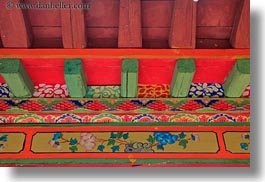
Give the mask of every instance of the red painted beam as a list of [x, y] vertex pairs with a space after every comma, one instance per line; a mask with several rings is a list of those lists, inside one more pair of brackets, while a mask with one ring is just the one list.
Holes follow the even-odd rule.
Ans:
[[[87, 85], [121, 85], [121, 77], [120, 75], [121, 71], [122, 59], [118, 58], [101, 58], [97, 59], [83, 59], [83, 65], [87, 78]], [[63, 67], [64, 59], [62, 58], [53, 58], [43, 59], [39, 58], [33, 59], [23, 58], [22, 62], [34, 83], [36, 85], [43, 83], [48, 84], [65, 84]], [[170, 84], [176, 63], [176, 59], [149, 59], [139, 58], [139, 84]], [[228, 74], [234, 64], [236, 59], [228, 58], [199, 58], [195, 60], [196, 70], [193, 81], [195, 83], [223, 83], [225, 78]], [[0, 76], [0, 83], [5, 83], [5, 82]]]
[[195, 49], [191, 50], [185, 49], [73, 49], [14, 49], [0, 49], [0, 58], [77, 58], [75, 57], [82, 58], [151, 58], [168, 59], [175, 58], [173, 59], [184, 58], [191, 58], [189, 57], [196, 58], [250, 58], [250, 49]]
[[[64, 49], [65, 48], [85, 48], [87, 45], [87, 38], [85, 25], [84, 10], [85, 9], [80, 9], [69, 8], [65, 9], [62, 9], [61, 12], [62, 33]], [[83, 4], [83, 0], [67, 0], [67, 3], [73, 5]]]
[[250, 48], [250, 0], [242, 0], [238, 11], [236, 15], [233, 28], [230, 39], [230, 44], [231, 42], [232, 47], [237, 48]]
[[142, 46], [142, 39], [141, 18], [141, 1], [139, 0], [120, 0], [120, 7], [119, 28], [118, 47], [129, 48], [141, 48]]
[[192, 1], [193, 0], [175, 0], [171, 26], [169, 36], [169, 47], [172, 48], [195, 48], [196, 34], [196, 21], [197, 3]]
[[29, 21], [28, 18], [27, 10], [25, 9], [20, 9], [13, 6], [15, 6], [20, 3], [22, 3], [25, 1], [21, 0], [15, 0], [11, 1], [7, 0], [2, 0], [0, 6], [0, 22], [2, 43], [4, 47], [9, 48], [28, 48], [32, 46], [32, 40], [33, 38], [31, 26]]

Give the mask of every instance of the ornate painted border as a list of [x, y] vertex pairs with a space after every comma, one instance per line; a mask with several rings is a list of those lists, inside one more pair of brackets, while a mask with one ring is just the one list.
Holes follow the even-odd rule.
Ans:
[[[13, 151], [16, 153], [7, 153], [8, 147], [0, 151], [0, 165], [16, 164], [21, 165], [42, 165], [55, 164], [67, 165], [70, 160], [72, 164], [100, 164], [104, 165], [109, 164], [115, 165], [124, 164], [131, 166], [138, 165], [151, 165], [155, 164], [159, 161], [166, 166], [172, 164], [191, 164], [212, 164], [225, 166], [227, 164], [249, 166], [250, 160], [250, 144], [247, 149], [241, 144], [249, 140], [250, 127], [242, 125], [238, 126], [195, 126], [175, 125], [169, 126], [165, 125], [153, 126], [142, 125], [126, 126], [117, 126], [111, 125], [107, 128], [101, 125], [87, 125], [81, 124], [71, 125], [52, 124], [54, 125], [5, 125], [0, 128], [0, 132], [5, 137], [0, 137], [0, 141], [8, 142], [8, 146], [23, 146], [22, 150], [18, 151]], [[20, 131], [24, 131], [26, 137], [25, 140], [8, 140], [10, 136]], [[231, 144], [236, 145], [236, 148], [231, 148]]]
[[223, 113], [186, 113], [166, 114], [160, 113], [162, 114], [155, 113], [151, 114], [145, 113], [127, 113], [129, 114], [121, 113], [114, 114], [112, 113], [95, 113], [88, 114], [82, 113], [78, 114], [70, 113], [61, 113], [47, 114], [42, 113], [14, 114], [0, 114], [0, 123], [4, 124], [17, 123], [177, 123], [181, 122], [196, 123], [220, 123], [224, 122], [231, 123], [250, 123], [250, 113]]
[[[224, 92], [222, 84], [218, 83], [192, 83], [189, 92], [188, 97], [193, 98], [224, 98]], [[46, 84], [42, 83], [34, 86], [35, 87], [35, 91], [33, 95], [34, 98], [66, 98], [70, 97], [69, 94], [68, 89], [66, 84]], [[138, 84], [138, 93], [137, 98], [170, 98], [170, 84]], [[88, 86], [87, 93], [86, 97], [91, 98], [120, 98], [120, 86]], [[6, 97], [10, 98], [14, 97], [8, 86], [5, 84], [0, 84], [0, 98], [4, 98]], [[242, 97], [246, 98], [250, 97], [250, 84], [243, 93]]]
[[137, 98], [127, 99], [72, 99], [60, 99], [56, 98], [48, 99], [43, 99], [39, 98], [37, 99], [0, 99], [0, 111], [9, 112], [13, 113], [16, 112], [24, 113], [29, 111], [48, 112], [58, 112], [69, 111], [77, 113], [88, 112], [96, 112], [100, 111], [115, 112], [122, 112], [126, 111], [131, 112], [145, 113], [154, 112], [169, 112], [174, 113], [187, 111], [194, 112], [214, 112], [219, 111], [246, 112], [250, 112], [250, 102], [249, 98], [228, 98], [224, 99], [216, 98], [198, 98], [194, 99], [184, 98], [174, 98], [152, 99], [141, 99]]

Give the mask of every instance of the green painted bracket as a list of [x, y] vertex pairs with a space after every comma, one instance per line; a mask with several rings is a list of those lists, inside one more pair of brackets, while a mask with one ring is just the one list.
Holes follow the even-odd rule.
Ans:
[[122, 67], [121, 82], [121, 97], [123, 97], [132, 98], [137, 96], [138, 88], [138, 74], [139, 64], [137, 59], [124, 59], [122, 63]]
[[194, 59], [179, 59], [176, 64], [172, 80], [170, 90], [170, 95], [173, 97], [187, 97], [189, 92], [190, 86], [192, 82], [193, 77], [196, 69], [195, 66]]
[[85, 97], [86, 93], [87, 86], [86, 81], [86, 76], [84, 70], [82, 66], [82, 60], [80, 59], [69, 59], [64, 61], [64, 76], [69, 92], [69, 93], [72, 98], [81, 98]]
[[248, 59], [238, 59], [235, 64], [231, 71], [230, 71], [228, 75], [225, 79], [223, 87], [224, 89], [225, 96], [230, 97], [240, 97], [250, 82], [250, 60]]
[[32, 97], [32, 96], [34, 92], [34, 86], [33, 82], [30, 78], [23, 65], [19, 59], [0, 59], [0, 72], [7, 84], [11, 91], [15, 97]]

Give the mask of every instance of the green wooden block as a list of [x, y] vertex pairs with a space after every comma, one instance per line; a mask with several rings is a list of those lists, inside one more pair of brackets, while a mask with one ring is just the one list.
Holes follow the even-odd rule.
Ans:
[[130, 97], [132, 98], [137, 96], [138, 90], [138, 70], [139, 64], [137, 59], [124, 59], [122, 64], [121, 85], [121, 97]]
[[195, 69], [195, 64], [193, 59], [179, 59], [176, 64], [172, 80], [170, 90], [170, 95], [173, 97], [187, 97], [189, 92], [190, 87], [196, 68]]
[[224, 89], [225, 96], [230, 97], [240, 97], [250, 82], [250, 60], [248, 59], [239, 59], [241, 60], [237, 60], [231, 71], [230, 71], [228, 75], [225, 79], [223, 87]]
[[32, 96], [34, 92], [34, 86], [33, 82], [30, 78], [24, 67], [19, 59], [0, 59], [0, 72], [7, 84], [11, 91], [15, 97], [32, 97]]
[[87, 86], [86, 81], [86, 76], [84, 70], [82, 66], [82, 60], [80, 59], [70, 59], [64, 61], [64, 77], [69, 91], [69, 95], [74, 98], [81, 98], [85, 97], [86, 93]]

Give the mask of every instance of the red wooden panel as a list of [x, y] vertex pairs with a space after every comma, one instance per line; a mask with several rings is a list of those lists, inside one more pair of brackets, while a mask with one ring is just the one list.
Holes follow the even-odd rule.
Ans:
[[144, 28], [142, 29], [143, 39], [148, 40], [168, 40], [169, 28]]
[[169, 47], [172, 48], [195, 48], [196, 25], [196, 15], [197, 3], [194, 2], [190, 0], [175, 0], [174, 7], [174, 11], [173, 13], [171, 26], [169, 34]]
[[61, 27], [51, 27], [45, 26], [47, 27], [32, 27], [33, 32], [34, 36], [34, 37], [41, 38], [61, 38], [62, 36], [62, 31]]
[[141, 48], [142, 46], [142, 39], [141, 18], [141, 1], [139, 0], [120, 0], [120, 5], [119, 26], [119, 30], [118, 47], [131, 48]]
[[196, 44], [196, 48], [199, 49], [230, 49], [231, 47], [230, 43], [228, 39], [197, 39]]
[[[44, 9], [46, 10], [40, 9], [28, 9], [29, 19], [31, 23], [32, 26], [41, 27], [54, 27], [61, 26], [61, 22], [60, 9]], [[36, 0], [25, 0], [29, 3], [36, 3]], [[41, 2], [45, 3], [46, 2], [52, 2], [49, 0], [42, 0]], [[59, 2], [59, 0], [55, 0], [54, 3], [57, 2]]]
[[[63, 84], [65, 83], [64, 78], [64, 72], [63, 67], [64, 63], [64, 59], [57, 59], [53, 58], [47, 59], [40, 58], [34, 59], [28, 58], [30, 59], [21, 59], [22, 62], [31, 79], [33, 80], [35, 85], [42, 83], [49, 84], [54, 84], [58, 83]], [[5, 82], [1, 75], [0, 76], [0, 83], [5, 83]]]
[[171, 21], [172, 13], [174, 2], [173, 0], [155, 1], [157, 0], [142, 0], [142, 27], [145, 28], [166, 28], [170, 27]]
[[166, 38], [165, 40], [163, 39], [159, 40], [161, 39], [148, 39], [150, 40], [146, 39], [148, 40], [143, 40], [143, 48], [146, 48], [151, 49], [149, 48], [156, 49], [165, 49], [169, 48], [168, 45], [168, 41]]
[[[1, 37], [0, 40], [0, 48], [2, 48], [3, 47]], [[1, 36], [1, 35], [0, 34], [0, 36]]]
[[63, 67], [64, 63], [64, 59], [23, 59], [21, 60], [30, 77], [33, 81], [35, 85], [42, 83], [49, 84], [57, 84], [55, 83], [63, 84], [65, 83], [64, 78], [64, 69]]
[[211, 58], [213, 59], [197, 59], [195, 60], [196, 70], [193, 81], [195, 83], [224, 83], [224, 79], [228, 74], [232, 68], [235, 63], [236, 60], [234, 59], [215, 59]]
[[63, 47], [62, 38], [62, 31], [61, 27], [32, 27], [34, 38], [33, 47], [44, 48], [61, 48]]
[[197, 22], [197, 26], [227, 26], [231, 27], [233, 24], [235, 16], [236, 11], [238, 10], [239, 4], [241, 0], [200, 0], [198, 3]]
[[63, 48], [62, 38], [57, 38], [59, 39], [55, 38], [35, 38], [34, 40], [33, 47], [36, 48]]
[[[28, 19], [27, 11], [24, 9], [13, 8], [12, 10], [6, 8], [6, 4], [10, 1], [8, 0], [3, 0], [0, 5], [0, 17], [1, 37], [4, 47], [13, 48], [26, 48], [31, 47], [32, 43], [32, 33], [31, 26]], [[23, 2], [20, 0], [16, 0], [12, 1], [13, 4], [17, 4]]]
[[233, 29], [230, 40], [231, 44], [234, 48], [250, 48], [250, 0], [242, 0], [241, 5], [241, 7], [236, 16], [234, 24]]
[[197, 27], [196, 34], [196, 38], [213, 39], [229, 39], [231, 34], [232, 28], [233, 27]]
[[170, 84], [174, 70], [175, 65], [176, 63], [176, 59], [163, 59], [159, 60], [155, 59], [140, 59], [139, 66], [139, 84]]
[[168, 42], [169, 28], [144, 28], [142, 29], [143, 41], [143, 47], [146, 48], [168, 48]]
[[[85, 48], [87, 44], [86, 30], [84, 16], [84, 9], [62, 9], [61, 12], [62, 33], [64, 49], [65, 48]], [[82, 4], [84, 0], [68, 0], [67, 3], [72, 4]]]
[[101, 48], [114, 48], [118, 47], [118, 28], [87, 28], [87, 39], [89, 40], [88, 43], [88, 47]]
[[91, 8], [85, 11], [85, 15], [86, 25], [89, 27], [117, 27], [118, 29], [119, 21], [119, 0], [86, 0], [86, 3], [90, 4], [90, 6]]
[[122, 59], [83, 59], [83, 64], [87, 77], [87, 84], [90, 85], [120, 85], [121, 83], [121, 71]]
[[3, 46], [1, 38], [1, 23], [0, 25], [0, 48], [4, 47]]

